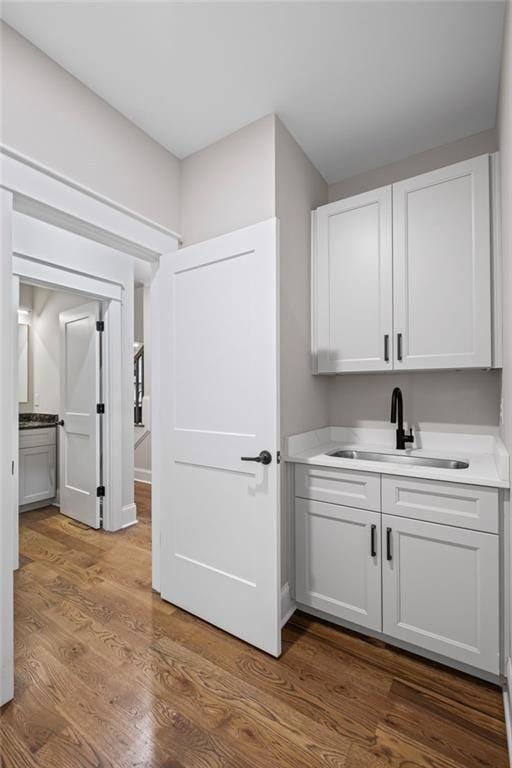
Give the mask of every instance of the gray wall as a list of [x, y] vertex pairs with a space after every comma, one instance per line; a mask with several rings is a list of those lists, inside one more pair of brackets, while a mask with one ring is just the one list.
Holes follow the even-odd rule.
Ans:
[[[501, 163], [502, 229], [503, 279], [503, 366], [502, 387], [503, 409], [504, 418], [501, 432], [509, 452], [512, 452], [512, 17], [511, 6], [507, 4], [498, 110], [497, 121]], [[512, 611], [509, 606], [509, 635], [507, 656], [512, 657]], [[509, 539], [507, 552], [509, 556], [512, 551], [512, 540]], [[510, 494], [508, 494], [508, 512], [510, 515]], [[509, 582], [509, 595], [512, 594], [512, 584]], [[512, 569], [509, 570], [509, 579], [512, 579]], [[512, 536], [511, 530], [508, 536]]]
[[[20, 306], [27, 306], [30, 289], [32, 294], [32, 310], [27, 320], [30, 326], [28, 355], [29, 363], [29, 402], [19, 404], [20, 413], [36, 412], [62, 415], [60, 404], [60, 384], [61, 380], [60, 361], [60, 326], [59, 317], [60, 313], [85, 303], [87, 299], [79, 295], [56, 290], [50, 290], [42, 287], [20, 284]], [[39, 405], [35, 405], [33, 397], [39, 394]]]
[[486, 153], [495, 152], [498, 148], [497, 135], [495, 130], [488, 130], [417, 154], [388, 165], [379, 168], [329, 185], [329, 201], [333, 201], [403, 180], [457, 162]]
[[370, 374], [353, 374], [334, 377], [330, 380], [329, 401], [329, 423], [335, 426], [356, 426], [365, 421], [389, 422], [392, 389], [397, 385], [402, 389], [404, 400], [404, 419], [417, 428], [421, 425], [440, 423], [457, 426], [465, 425], [498, 426], [501, 374], [497, 371], [443, 371], [439, 372], [429, 372]]
[[176, 231], [180, 225], [179, 198], [180, 163], [175, 157], [5, 23], [1, 22], [2, 103], [1, 140], [6, 145], [130, 209]]
[[211, 145], [182, 160], [181, 177], [181, 206], [182, 210], [181, 231], [186, 246], [271, 218], [275, 215], [275, 183], [274, 179], [275, 157], [275, 120], [273, 115], [268, 115]]
[[502, 208], [503, 293], [503, 383], [502, 393], [504, 404], [504, 420], [502, 434], [509, 451], [512, 451], [512, 11], [508, 4], [506, 15], [498, 115], [498, 129], [501, 160]]
[[310, 211], [327, 201], [327, 184], [280, 120], [276, 118], [276, 214], [280, 223], [280, 289], [281, 427], [283, 436], [327, 425], [327, 378], [311, 376], [310, 312]]
[[[389, 417], [389, 406], [392, 388], [399, 385], [404, 393], [405, 417], [413, 423], [441, 423], [461, 425], [497, 426], [499, 422], [499, 408], [501, 372], [461, 371], [457, 372], [417, 372], [410, 374], [361, 374], [333, 376], [329, 378], [329, 422], [333, 425], [355, 426], [365, 421], [387, 421]], [[329, 200], [331, 201], [369, 190], [481, 154], [494, 151], [498, 148], [496, 131], [492, 130], [465, 138], [329, 186]]]
[[[310, 319], [310, 211], [327, 200], [327, 184], [282, 123], [276, 117], [275, 126], [275, 160], [276, 214], [280, 223], [280, 337], [281, 435], [283, 439], [288, 435], [328, 425], [328, 380], [324, 377], [313, 377], [311, 372]], [[281, 579], [283, 586], [292, 578], [293, 546], [286, 479], [287, 465], [282, 464], [281, 493]]]

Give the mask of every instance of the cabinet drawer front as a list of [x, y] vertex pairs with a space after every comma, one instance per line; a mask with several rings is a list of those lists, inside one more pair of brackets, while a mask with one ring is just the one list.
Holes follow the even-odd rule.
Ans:
[[382, 509], [383, 513], [493, 533], [499, 533], [499, 491], [495, 488], [448, 483], [431, 480], [421, 480], [391, 476], [382, 476]]
[[21, 430], [19, 434], [19, 448], [25, 448], [52, 445], [56, 444], [56, 427], [52, 427], [47, 429], [35, 429]]
[[295, 499], [296, 568], [296, 598], [301, 603], [354, 623], [380, 631], [381, 627], [380, 517], [379, 513], [304, 499]]
[[398, 517], [382, 515], [383, 543], [383, 629], [386, 634], [417, 646], [495, 674], [499, 674], [499, 537], [492, 534]]
[[362, 509], [380, 511], [380, 476], [376, 474], [363, 472], [356, 472], [340, 469], [329, 469], [322, 467], [297, 465], [295, 471], [295, 496], [303, 498], [308, 498]]

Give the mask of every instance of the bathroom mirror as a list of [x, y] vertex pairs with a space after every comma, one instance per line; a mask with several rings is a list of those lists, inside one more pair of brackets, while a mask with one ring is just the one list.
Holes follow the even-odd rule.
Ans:
[[18, 324], [18, 400], [21, 404], [29, 401], [28, 384], [29, 377], [28, 374], [28, 364], [29, 326], [26, 324]]

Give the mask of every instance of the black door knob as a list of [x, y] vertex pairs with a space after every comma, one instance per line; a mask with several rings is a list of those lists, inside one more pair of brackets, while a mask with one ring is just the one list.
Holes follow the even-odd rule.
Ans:
[[272, 456], [270, 452], [266, 450], [262, 450], [258, 456], [252, 457], [246, 457], [242, 456], [241, 459], [243, 461], [248, 461], [260, 463], [266, 465], [270, 464], [272, 460]]

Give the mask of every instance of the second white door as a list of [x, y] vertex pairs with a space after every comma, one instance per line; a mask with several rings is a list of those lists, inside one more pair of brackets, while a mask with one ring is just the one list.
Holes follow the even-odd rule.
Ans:
[[60, 313], [60, 347], [61, 419], [63, 423], [60, 430], [60, 471], [59, 476], [60, 498], [60, 512], [93, 528], [100, 528], [100, 499], [98, 495], [100, 472], [99, 418], [95, 408], [99, 400], [100, 369], [99, 351], [99, 335], [95, 325], [99, 317], [99, 303], [92, 302]]

